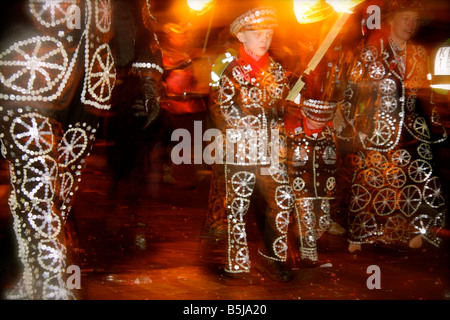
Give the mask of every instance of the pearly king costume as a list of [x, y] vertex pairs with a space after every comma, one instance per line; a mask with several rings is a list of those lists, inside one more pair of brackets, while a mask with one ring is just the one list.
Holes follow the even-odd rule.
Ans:
[[13, 9], [18, 18], [17, 25], [10, 26], [10, 31], [0, 45], [0, 103], [1, 125], [1, 152], [10, 164], [10, 176], [12, 191], [9, 200], [18, 247], [18, 254], [23, 267], [23, 275], [17, 286], [8, 293], [7, 299], [68, 299], [75, 298], [66, 283], [66, 261], [65, 224], [87, 155], [91, 151], [99, 124], [98, 112], [108, 110], [116, 75], [113, 53], [108, 43], [112, 37], [111, 0], [85, 0], [55, 1], [29, 0], [16, 2]]
[[[263, 234], [263, 242], [258, 253], [271, 261], [287, 261], [287, 231], [290, 210], [293, 203], [293, 194], [288, 182], [288, 178], [285, 166], [276, 150], [283, 150], [285, 143], [279, 130], [281, 125], [280, 118], [282, 114], [281, 103], [287, 88], [287, 80], [284, 69], [267, 54], [256, 61], [242, 45], [239, 53], [230, 60], [220, 77], [217, 90], [212, 92], [210, 107], [213, 121], [221, 131], [224, 138], [224, 167], [226, 190], [226, 202], [228, 234], [226, 271], [232, 273], [250, 273], [250, 263], [245, 220], [255, 188], [259, 189], [268, 206]], [[275, 23], [275, 11], [270, 8], [258, 8], [247, 12], [232, 22], [230, 29], [234, 35], [243, 28], [272, 28]]]
[[[433, 169], [432, 143], [443, 141], [447, 137], [444, 127], [440, 125], [434, 111], [431, 119], [426, 118], [421, 107], [423, 93], [429, 89], [427, 57], [424, 47], [407, 42], [406, 52], [399, 52], [385, 35], [374, 34], [357, 52], [351, 71], [342, 110], [349, 128], [354, 129], [354, 137], [346, 135], [346, 129], [340, 133], [340, 138], [352, 140], [354, 151], [346, 157], [354, 172], [351, 183], [351, 193], [349, 201], [349, 228], [350, 242], [357, 244], [381, 242], [387, 244], [407, 245], [413, 237], [420, 235], [430, 243], [437, 246], [441, 242], [436, 233], [444, 226], [446, 207], [440, 181]], [[440, 137], [434, 138], [432, 134], [440, 131]]]
[[[302, 91], [299, 105], [288, 105], [284, 118], [287, 141], [288, 156], [287, 161], [289, 178], [295, 197], [295, 222], [299, 248], [300, 260], [318, 261], [317, 240], [330, 228], [332, 221], [332, 209], [336, 191], [338, 159], [333, 122], [337, 106], [337, 95], [335, 94], [339, 89], [336, 83], [338, 67], [330, 62], [331, 67], [322, 72], [311, 72], [308, 76], [303, 76], [306, 86]], [[315, 129], [310, 127], [309, 119], [324, 125]]]

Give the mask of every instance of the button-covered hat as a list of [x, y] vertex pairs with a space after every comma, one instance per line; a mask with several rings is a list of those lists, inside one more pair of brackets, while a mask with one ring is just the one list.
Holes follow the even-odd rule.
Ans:
[[390, 0], [392, 1], [388, 2], [387, 8], [389, 12], [400, 11], [410, 10], [417, 11], [421, 11], [425, 10], [425, 7], [422, 1], [416, 0]]
[[237, 18], [232, 22], [230, 26], [230, 30], [231, 34], [235, 35], [239, 32], [243, 30], [268, 29], [274, 28], [277, 25], [276, 10], [275, 8], [269, 7], [263, 6], [265, 7], [258, 7], [254, 9], [248, 11], [243, 14]]
[[431, 16], [427, 9], [426, 5], [423, 1], [419, 0], [389, 0], [385, 2], [382, 10], [383, 14], [382, 15], [383, 21], [393, 16], [395, 13], [403, 11], [416, 11], [420, 13], [421, 19], [420, 23], [425, 24], [431, 21]]

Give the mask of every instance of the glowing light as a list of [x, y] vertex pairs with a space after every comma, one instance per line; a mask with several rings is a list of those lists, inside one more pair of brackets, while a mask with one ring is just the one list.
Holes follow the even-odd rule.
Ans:
[[294, 12], [299, 23], [305, 24], [310, 23], [318, 22], [325, 19], [332, 14], [332, 8], [327, 4], [323, 1], [317, 0], [293, 0], [294, 8]]
[[363, 2], [365, 0], [326, 0], [327, 3], [332, 6], [335, 11], [340, 13], [345, 12], [351, 12], [351, 9], [357, 5]]
[[439, 48], [438, 49], [435, 56], [434, 67], [434, 75], [430, 76], [432, 80], [431, 88], [437, 89], [450, 90], [450, 46], [446, 45]]
[[202, 13], [206, 11], [211, 7], [212, 3], [215, 0], [187, 0], [188, 5], [191, 9], [200, 13]]

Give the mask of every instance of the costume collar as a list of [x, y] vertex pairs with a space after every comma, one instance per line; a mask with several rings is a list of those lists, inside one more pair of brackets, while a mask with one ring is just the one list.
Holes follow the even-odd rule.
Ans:
[[240, 55], [239, 62], [243, 64], [250, 64], [252, 71], [253, 74], [259, 74], [263, 72], [268, 66], [270, 61], [270, 57], [267, 51], [264, 55], [260, 57], [253, 54], [247, 49], [242, 45], [241, 44], [240, 51]]

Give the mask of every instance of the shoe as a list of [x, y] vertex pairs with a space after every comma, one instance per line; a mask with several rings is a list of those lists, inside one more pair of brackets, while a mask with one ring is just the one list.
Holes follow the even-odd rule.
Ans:
[[330, 227], [327, 231], [329, 233], [333, 235], [339, 236], [343, 236], [346, 234], [346, 230], [339, 224], [335, 222], [333, 222]]
[[260, 283], [260, 278], [256, 277], [250, 273], [245, 272], [237, 273], [233, 273], [225, 271], [224, 270], [220, 277], [220, 279], [224, 281], [229, 285], [241, 286], [248, 285], [256, 285]]
[[415, 249], [421, 248], [423, 245], [422, 237], [423, 236], [420, 235], [416, 236], [410, 240], [409, 245], [410, 248]]
[[362, 251], [362, 247], [361, 244], [358, 244], [350, 243], [348, 249], [349, 252], [353, 254], [357, 254]]
[[298, 260], [296, 263], [297, 266], [301, 269], [313, 268], [317, 268], [322, 267], [322, 266], [327, 264], [327, 262], [320, 260], [314, 261], [314, 260], [303, 258], [305, 259]]
[[281, 282], [287, 282], [293, 280], [293, 274], [291, 270], [289, 270], [285, 263], [278, 261], [272, 260], [264, 257], [258, 254], [258, 257], [255, 266], [258, 270], [266, 274], [273, 280]]

